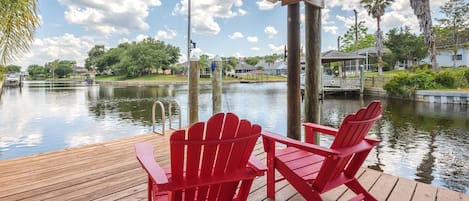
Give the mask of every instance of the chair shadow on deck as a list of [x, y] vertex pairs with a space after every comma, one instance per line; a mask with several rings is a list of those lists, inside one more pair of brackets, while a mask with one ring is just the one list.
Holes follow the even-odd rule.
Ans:
[[[275, 200], [275, 183], [285, 179], [307, 200], [318, 201], [322, 200], [321, 194], [340, 186], [344, 184], [357, 195], [350, 200], [359, 200], [374, 201], [376, 200], [358, 181], [355, 177], [357, 172], [365, 160], [372, 148], [378, 144], [379, 140], [371, 139], [366, 137], [374, 122], [381, 118], [381, 112], [382, 110], [380, 101], [375, 101], [370, 103], [367, 107], [361, 109], [356, 113], [348, 115], [343, 121], [339, 129], [332, 128], [312, 123], [305, 123], [305, 143], [285, 137], [281, 135], [266, 131], [262, 133], [265, 153], [267, 151], [267, 196]], [[314, 136], [315, 132], [335, 136], [330, 148], [322, 147], [314, 144]], [[284, 177], [279, 179], [274, 178], [276, 169]], [[278, 149], [277, 143], [287, 145], [286, 148]]]

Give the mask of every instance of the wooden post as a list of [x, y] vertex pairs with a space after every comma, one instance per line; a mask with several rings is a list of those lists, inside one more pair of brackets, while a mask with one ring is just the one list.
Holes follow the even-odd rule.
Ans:
[[197, 56], [193, 56], [190, 60], [189, 79], [189, 95], [188, 100], [189, 114], [189, 125], [191, 125], [194, 123], [198, 122], [198, 95], [199, 91], [198, 89], [199, 73], [199, 69], [198, 65], [199, 59]]
[[288, 37], [288, 55], [287, 60], [288, 64], [287, 99], [287, 137], [299, 140], [301, 139], [301, 104], [300, 81], [300, 74], [301, 70], [300, 61], [300, 18], [299, 3], [296, 3], [288, 5], [288, 17], [287, 21]]
[[215, 66], [212, 77], [212, 114], [215, 114], [221, 112], [222, 94], [222, 59], [217, 55], [214, 60]]
[[[304, 106], [305, 122], [320, 123], [320, 112], [321, 84], [321, 60], [320, 56], [321, 48], [321, 8], [307, 3], [305, 3], [305, 20], [306, 18], [305, 27], [306, 58], [305, 79], [305, 102]], [[314, 137], [314, 142], [319, 145], [319, 136], [317, 133]]]

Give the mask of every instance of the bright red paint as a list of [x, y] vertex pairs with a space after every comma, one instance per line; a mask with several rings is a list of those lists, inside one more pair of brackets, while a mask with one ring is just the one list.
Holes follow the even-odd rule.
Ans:
[[[379, 141], [365, 137], [375, 121], [381, 118], [381, 103], [378, 101], [374, 101], [365, 108], [360, 109], [357, 113], [348, 115], [343, 121], [339, 129], [336, 129], [311, 123], [305, 123], [305, 136], [306, 142], [302, 142], [269, 132], [262, 132], [264, 148], [267, 153], [267, 196], [271, 198], [275, 199], [275, 182], [285, 179], [307, 200], [316, 201], [322, 200], [320, 194], [344, 184], [350, 189], [358, 195], [351, 200], [376, 200], [367, 190], [362, 187], [355, 177], [355, 175], [373, 147], [377, 145]], [[330, 148], [322, 147], [314, 144], [313, 137], [315, 132], [319, 132], [330, 135], [336, 136]], [[285, 177], [275, 181], [275, 168]], [[277, 142], [288, 146], [282, 149], [276, 149]]]
[[248, 196], [254, 177], [263, 175], [267, 168], [255, 158], [250, 156], [261, 132], [261, 126], [252, 124], [246, 120], [241, 120], [233, 113], [219, 113], [211, 117], [206, 124], [202, 122], [193, 124], [187, 131], [183, 130], [175, 131], [170, 137], [171, 167], [167, 169], [162, 168], [155, 162], [152, 145], [146, 142], [135, 145], [137, 158], [148, 175], [148, 200], [218, 200], [222, 201], [227, 200], [246, 200]]

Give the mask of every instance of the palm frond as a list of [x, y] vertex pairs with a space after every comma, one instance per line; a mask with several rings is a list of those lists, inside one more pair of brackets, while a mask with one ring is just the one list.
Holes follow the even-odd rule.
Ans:
[[2, 0], [0, 3], [0, 25], [0, 64], [4, 65], [20, 56], [28, 50], [30, 45], [34, 38], [34, 33], [39, 24], [38, 5], [37, 0]]

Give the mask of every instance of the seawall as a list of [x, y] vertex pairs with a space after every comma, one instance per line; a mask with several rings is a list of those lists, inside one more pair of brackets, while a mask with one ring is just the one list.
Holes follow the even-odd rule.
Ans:
[[[417, 90], [417, 91], [414, 97], [409, 99], [415, 101], [432, 103], [449, 104], [456, 104], [469, 105], [469, 92], [442, 91], [426, 90]], [[364, 95], [375, 96], [389, 98], [394, 98], [389, 96], [385, 90], [381, 88], [371, 87], [367, 87], [364, 91]]]

